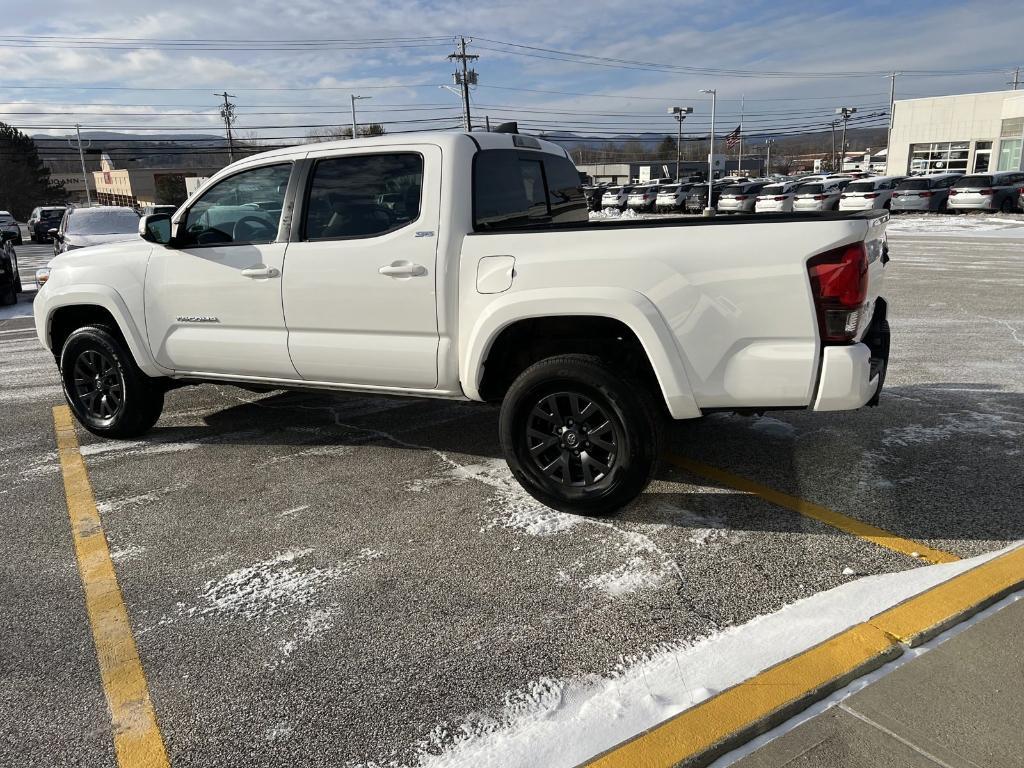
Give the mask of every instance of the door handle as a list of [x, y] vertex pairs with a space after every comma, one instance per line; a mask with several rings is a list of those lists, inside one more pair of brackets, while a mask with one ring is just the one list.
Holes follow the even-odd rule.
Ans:
[[254, 279], [269, 278], [279, 277], [280, 272], [277, 268], [261, 266], [259, 267], [252, 267], [243, 269], [239, 272], [243, 276]]
[[392, 277], [403, 277], [422, 276], [427, 274], [427, 269], [422, 265], [406, 262], [394, 262], [389, 265], [381, 266], [378, 270], [380, 274]]

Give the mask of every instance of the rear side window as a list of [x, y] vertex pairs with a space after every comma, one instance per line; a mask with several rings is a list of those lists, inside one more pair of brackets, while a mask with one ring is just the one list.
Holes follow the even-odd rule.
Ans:
[[304, 240], [321, 240], [375, 237], [402, 228], [418, 218], [420, 213], [423, 176], [423, 158], [419, 153], [404, 152], [345, 156], [321, 159], [314, 168], [310, 184], [303, 233]]
[[874, 181], [860, 181], [851, 183], [846, 188], [846, 192], [868, 192], [873, 191], [876, 187]]
[[745, 189], [743, 186], [739, 185], [726, 186], [722, 191], [720, 195], [724, 196], [739, 195], [744, 193]]
[[[576, 168], [569, 160], [550, 154], [516, 150], [486, 150], [477, 153], [474, 159], [474, 225], [477, 230], [493, 230], [548, 223], [583, 221], [587, 220], [587, 206]], [[619, 188], [609, 188], [606, 192], [617, 195]]]
[[795, 190], [796, 194], [817, 194], [823, 191], [823, 184], [802, 184]]
[[925, 190], [931, 188], [931, 181], [927, 179], [911, 179], [901, 182], [897, 187], [898, 190]]
[[954, 186], [956, 188], [985, 188], [993, 185], [993, 177], [988, 175], [974, 175], [972, 176], [966, 176], [960, 179]]

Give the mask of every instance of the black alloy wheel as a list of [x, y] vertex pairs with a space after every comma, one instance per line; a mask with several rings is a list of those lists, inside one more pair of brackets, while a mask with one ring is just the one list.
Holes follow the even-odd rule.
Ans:
[[124, 380], [119, 368], [106, 352], [96, 348], [87, 348], [79, 354], [74, 363], [73, 374], [72, 392], [84, 412], [101, 424], [108, 424], [115, 419], [124, 403]]
[[535, 404], [525, 424], [526, 436], [530, 455], [536, 468], [546, 476], [563, 485], [582, 487], [593, 487], [609, 476], [616, 463], [619, 442], [616, 427], [602, 408], [592, 398], [579, 392], [563, 391], [542, 396]]

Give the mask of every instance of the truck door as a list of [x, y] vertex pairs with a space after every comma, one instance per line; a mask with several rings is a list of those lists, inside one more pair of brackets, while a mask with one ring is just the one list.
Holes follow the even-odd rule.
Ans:
[[438, 338], [436, 298], [436, 252], [440, 210], [441, 150], [432, 144], [398, 148], [372, 148], [310, 157], [309, 180], [300, 212], [299, 236], [288, 248], [283, 287], [283, 302], [290, 356], [299, 374], [306, 380], [357, 385], [428, 389], [436, 387]]
[[163, 366], [178, 371], [294, 379], [298, 377], [289, 359], [281, 299], [281, 281], [288, 228], [279, 226], [293, 164], [288, 162], [247, 169], [221, 180], [202, 195], [180, 218], [175, 239], [171, 245], [154, 247], [146, 274], [145, 305], [148, 337], [155, 359]]

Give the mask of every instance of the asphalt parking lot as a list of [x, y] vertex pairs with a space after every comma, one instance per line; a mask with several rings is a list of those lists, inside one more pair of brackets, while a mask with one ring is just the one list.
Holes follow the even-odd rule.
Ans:
[[[693, 461], [883, 529], [901, 540], [960, 559], [988, 552], [1024, 538], [1022, 455], [1024, 440], [1024, 240], [893, 237], [887, 287], [893, 332], [892, 361], [880, 408], [833, 414], [786, 412], [757, 417], [717, 415], [673, 428], [672, 456], [640, 501], [613, 518], [587, 520], [546, 510], [509, 479], [497, 442], [496, 411], [486, 406], [303, 393], [256, 394], [226, 386], [205, 385], [173, 391], [157, 428], [138, 442], [103, 442], [79, 429], [78, 438], [168, 756], [174, 766], [263, 765], [418, 765], [457, 741], [502, 728], [512, 713], [559, 697], [560, 681], [607, 675], [665, 645], [691, 643], [865, 575], [902, 571], [927, 565], [926, 558], [881, 545], [682, 467]], [[115, 765], [110, 723], [83, 598], [55, 441], [53, 407], [62, 403], [57, 373], [26, 318], [0, 321], [0, 502], [7, 528], [0, 559], [0, 661], [0, 765]], [[48, 246], [18, 249], [24, 275]]]

